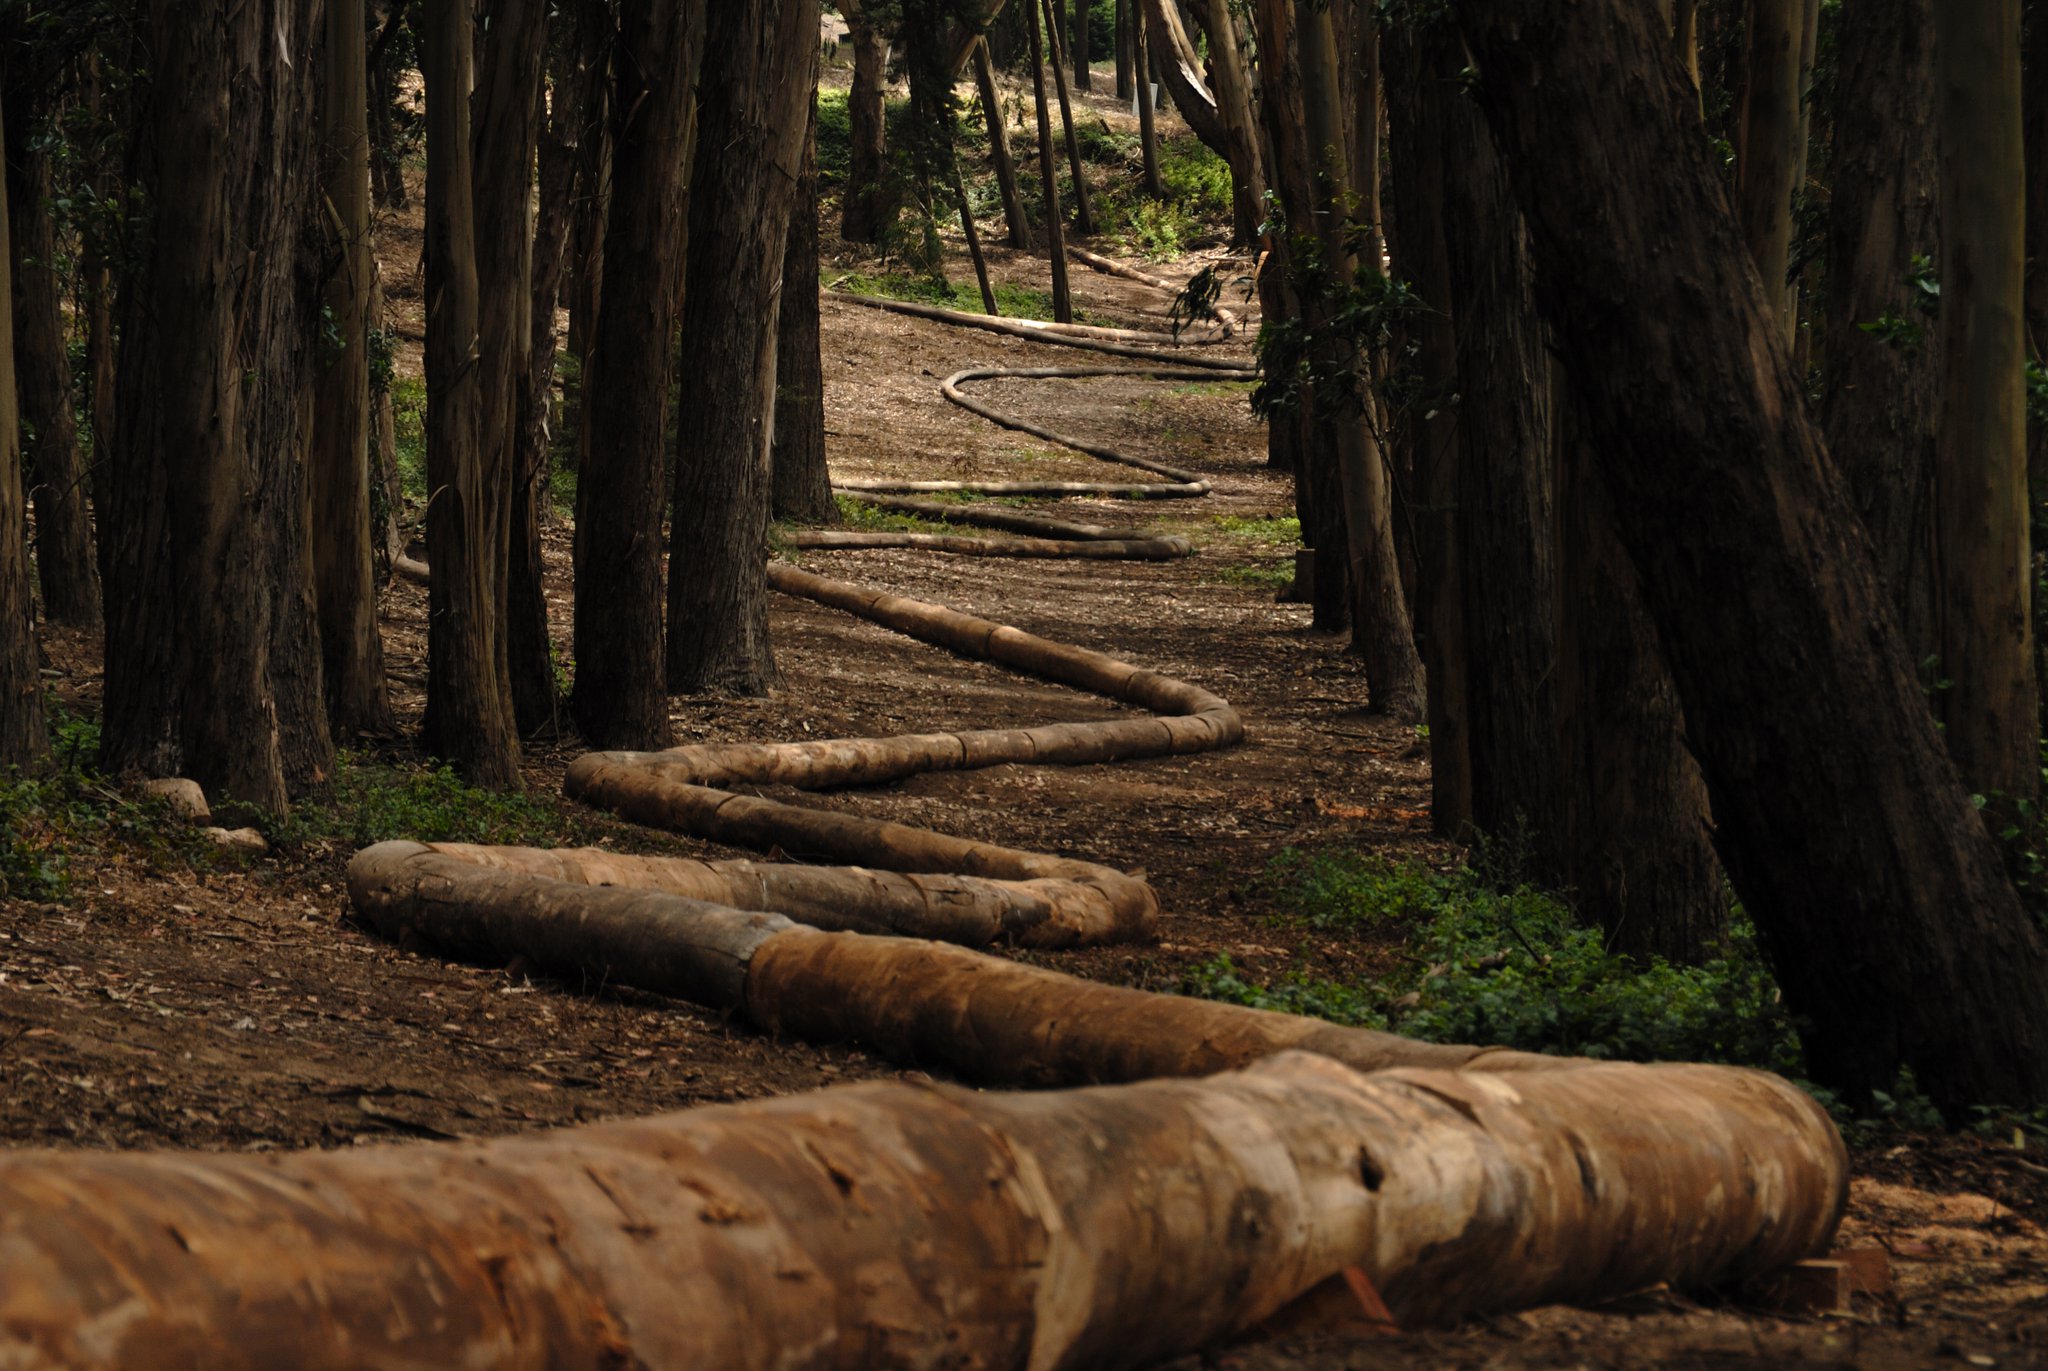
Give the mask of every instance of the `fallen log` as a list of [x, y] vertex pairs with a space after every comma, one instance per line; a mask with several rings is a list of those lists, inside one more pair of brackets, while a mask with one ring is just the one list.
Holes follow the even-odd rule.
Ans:
[[[1177, 299], [1183, 292], [1184, 286], [1125, 263], [1100, 255], [1080, 246], [1071, 243], [1066, 246], [1068, 256], [1100, 273], [1117, 276], [1160, 290]], [[1209, 313], [1221, 327], [1226, 335], [1237, 330], [1241, 322], [1238, 315], [1227, 307], [1217, 304], [1209, 307]]]
[[1160, 348], [1209, 347], [1232, 341], [1233, 333], [1223, 326], [1177, 333], [1069, 323], [960, 311], [926, 303], [828, 290], [820, 292], [823, 300], [860, 306], [1043, 343], [1101, 351], [1117, 355], [1169, 361], [1188, 366], [1240, 371], [1248, 369], [1243, 361], [1218, 361], [1159, 353]]
[[914, 531], [805, 530], [786, 533], [785, 540], [793, 548], [810, 550], [900, 548], [915, 548], [958, 555], [1044, 559], [1161, 561], [1179, 560], [1193, 555], [1193, 545], [1185, 538], [1177, 536], [1106, 540], [1063, 540], [1024, 538], [987, 538]]
[[1053, 1093], [1004, 1095], [893, 1082], [502, 1140], [270, 1156], [30, 1151], [0, 1153], [0, 1364], [21, 1371], [58, 1367], [358, 1368], [624, 1366], [659, 1368], [1137, 1367], [1248, 1330], [1348, 1268], [1364, 1272], [1402, 1324], [1443, 1323], [1490, 1310], [1764, 1276], [1823, 1249], [1842, 1211], [1846, 1166], [1840, 1140], [1818, 1106], [1777, 1078], [1728, 1068], [1599, 1065], [1520, 1078], [1421, 1071], [1365, 1075], [1313, 1054], [1285, 1054], [1237, 1074]]

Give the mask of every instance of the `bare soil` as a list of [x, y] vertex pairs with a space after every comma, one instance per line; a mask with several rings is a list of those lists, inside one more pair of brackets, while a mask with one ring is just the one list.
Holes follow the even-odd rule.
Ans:
[[[197, 867], [143, 844], [112, 844], [61, 906], [0, 900], [0, 1136], [15, 1146], [290, 1148], [486, 1135], [819, 1088], [904, 1071], [854, 1050], [772, 1041], [681, 1003], [400, 952], [350, 920], [340, 877], [349, 852], [315, 844]], [[991, 383], [982, 390], [1018, 412], [1201, 472], [1216, 490], [1199, 502], [1058, 501], [1048, 513], [1192, 536], [1200, 553], [1180, 564], [1005, 562], [886, 550], [806, 555], [807, 565], [1107, 651], [1218, 690], [1244, 714], [1248, 742], [1224, 754], [1090, 768], [1002, 767], [805, 801], [1144, 870], [1161, 892], [1166, 913], [1156, 945], [1036, 956], [1102, 980], [1173, 992], [1194, 963], [1226, 951], [1255, 977], [1295, 968], [1348, 977], [1382, 964], [1396, 949], [1305, 934], [1282, 923], [1264, 870], [1289, 845], [1345, 844], [1438, 860], [1454, 855], [1428, 835], [1427, 745], [1367, 712], [1363, 676], [1341, 639], [1309, 632], [1305, 611], [1244, 578], [1291, 555], [1224, 522], [1289, 514], [1290, 483], [1264, 466], [1263, 436], [1237, 390], [1113, 380]], [[1831, 1318], [1788, 1318], [1742, 1296], [1705, 1304], [1656, 1291], [1599, 1310], [1543, 1309], [1447, 1333], [1382, 1337], [1299, 1328], [1174, 1365], [1268, 1371], [1376, 1367], [2048, 1365], [2048, 1174], [2030, 1154], [1966, 1138], [1899, 1134], [1861, 1155], [1844, 1245], [1881, 1244], [1891, 1250], [1896, 1292]], [[678, 740], [813, 738], [1105, 717], [1117, 706], [932, 650], [810, 605], [778, 602], [773, 625], [783, 686], [765, 700], [675, 700]], [[1102, 478], [1107, 468], [992, 427], [940, 400], [935, 378], [970, 364], [1076, 365], [1084, 354], [828, 303], [823, 319], [830, 456], [846, 475]], [[424, 593], [395, 581], [383, 608], [394, 695], [408, 727], [418, 722], [425, 668]], [[56, 689], [85, 714], [97, 710], [98, 644], [59, 633], [45, 641]], [[1155, 292], [1076, 268], [1075, 293], [1087, 311], [1134, 322], [1160, 306]], [[566, 533], [555, 529], [548, 545], [553, 630], [566, 657], [570, 606]], [[535, 794], [555, 795], [574, 742], [535, 744], [526, 777]], [[385, 262], [395, 307], [417, 307], [412, 245], [391, 233]], [[694, 854], [710, 846], [600, 822], [603, 840]], [[992, 248], [1001, 276], [1042, 286], [1043, 263]], [[415, 757], [409, 735], [371, 750], [392, 760]]]

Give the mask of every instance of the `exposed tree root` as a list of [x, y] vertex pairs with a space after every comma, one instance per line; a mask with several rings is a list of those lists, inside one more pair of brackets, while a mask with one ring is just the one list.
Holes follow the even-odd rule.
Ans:
[[1845, 1189], [1845, 1157], [1825, 1114], [1781, 1080], [1726, 1068], [1597, 1066], [1518, 1079], [1424, 1071], [1364, 1075], [1313, 1054], [1289, 1054], [1225, 1076], [1053, 1093], [997, 1094], [893, 1082], [487, 1142], [258, 1156], [21, 1151], [0, 1155], [0, 1364], [19, 1369], [204, 1365], [222, 1370], [456, 1367], [627, 1366], [661, 1368], [1137, 1367], [1248, 1330], [1350, 1267], [1363, 1271], [1404, 1324], [1431, 1323], [1541, 1301], [1591, 1298], [1663, 1282], [1686, 1286], [1765, 1273], [1818, 1250], [1834, 1229]]

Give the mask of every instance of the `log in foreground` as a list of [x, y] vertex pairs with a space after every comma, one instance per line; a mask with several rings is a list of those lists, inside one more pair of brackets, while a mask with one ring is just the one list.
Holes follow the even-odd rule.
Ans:
[[1521, 1078], [1419, 1071], [1365, 1075], [1313, 1054], [1286, 1054], [1238, 1074], [1041, 1094], [979, 1094], [951, 1087], [878, 1084], [506, 1140], [262, 1157], [26, 1151], [0, 1155], [0, 1364], [10, 1368], [167, 1366], [341, 1368], [629, 1366], [656, 1368], [1126, 1367], [1189, 1351], [1251, 1328], [1351, 1266], [1365, 1271], [1403, 1324], [1439, 1323], [1490, 1310], [1761, 1276], [1824, 1249], [1844, 1203], [1846, 1156], [1824, 1112], [1781, 1079], [1731, 1068], [1600, 1065]]

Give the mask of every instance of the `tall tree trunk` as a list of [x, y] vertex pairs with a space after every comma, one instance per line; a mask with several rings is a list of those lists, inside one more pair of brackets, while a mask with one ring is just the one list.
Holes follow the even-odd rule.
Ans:
[[[2026, 211], [2028, 270], [2025, 295], [2025, 320], [2030, 356], [2037, 365], [2048, 366], [2048, 1], [2026, 0], [2023, 9], [2023, 64], [2024, 150], [2027, 160]], [[2048, 567], [2048, 421], [2030, 411], [2028, 426], [2029, 497], [2032, 514], [2032, 566], [2037, 586]], [[2048, 597], [2036, 596], [2033, 602], [2036, 685], [2048, 696]]]
[[[483, 351], [477, 171], [472, 144], [474, 21], [467, 0], [432, 0], [422, 18], [427, 107], [428, 177], [426, 217], [427, 545], [431, 567], [426, 744], [476, 784], [507, 789], [519, 785], [519, 747], [509, 688], [503, 630], [508, 535], [509, 451], [486, 447], [486, 433], [509, 434], [496, 413], [507, 365], [503, 332], [493, 331], [490, 358]], [[515, 283], [498, 274], [491, 284], [524, 294], [524, 276]], [[488, 169], [500, 180], [509, 173], [503, 165]], [[507, 226], [492, 224], [490, 234], [498, 238]], [[502, 326], [502, 301], [493, 315]]]
[[119, 432], [106, 537], [121, 550], [110, 561], [107, 675], [103, 763], [163, 773], [179, 766], [216, 797], [281, 813], [290, 788], [324, 778], [333, 759], [324, 717], [308, 543], [304, 450], [312, 346], [317, 334], [316, 276], [300, 258], [316, 204], [310, 64], [317, 37], [312, 0], [158, 1], [150, 7], [151, 76], [135, 178], [153, 209], [150, 238], [123, 298]]
[[13, 326], [23, 471], [36, 514], [36, 555], [45, 615], [55, 623], [95, 627], [101, 620], [101, 588], [93, 546], [85, 467], [79, 450], [72, 379], [57, 262], [59, 246], [49, 204], [52, 188], [49, 158], [31, 136], [39, 133], [30, 111], [13, 99], [7, 112], [6, 184], [12, 228]]
[[1202, 0], [1209, 43], [1213, 93], [1229, 152], [1225, 155], [1232, 174], [1234, 241], [1241, 246], [1255, 243], [1265, 215], [1266, 178], [1260, 163], [1258, 134], [1251, 108], [1249, 84], [1237, 42], [1227, 0]]
[[1931, 0], [1857, 0], [1839, 25], [1828, 234], [1824, 388], [1821, 412], [1827, 443], [1869, 533], [1882, 582], [1899, 613], [1912, 661], [1923, 664], [1940, 651], [1934, 634], [1932, 504], [1939, 408], [1940, 342], [1931, 299], [1914, 284], [1916, 256], [1932, 262], [1940, 250], [1938, 103]]
[[1007, 123], [993, 77], [992, 62], [987, 43], [985, 38], [977, 41], [972, 57], [976, 83], [994, 170], [1003, 203], [1010, 246], [1027, 252], [1031, 245], [1029, 220], [1023, 204], [1008, 135]]
[[[373, 534], [373, 548], [377, 553], [380, 573], [385, 573], [401, 554], [404, 542], [399, 521], [403, 512], [402, 484], [396, 457], [396, 421], [388, 366], [380, 383], [374, 377], [371, 399], [371, 428], [374, 456], [371, 466], [371, 479], [381, 490], [381, 499], [373, 499], [373, 507], [380, 509]], [[381, 264], [373, 252], [370, 263], [368, 315], [373, 327], [388, 330]]]
[[[1803, 406], [1801, 387], [1724, 198], [1720, 173], [1657, 15], [1625, 0], [1593, 0], [1528, 19], [1520, 6], [1489, 0], [1456, 11], [1480, 73], [1478, 90], [1531, 230], [1539, 293], [1672, 669], [1712, 798], [1718, 849], [1768, 948], [1789, 1008], [1806, 1018], [1803, 1040], [1814, 1079], [1855, 1092], [1887, 1088], [1904, 1064], [1943, 1107], [2048, 1098], [2048, 941], [2023, 910], [1930, 719], [1863, 531]], [[1597, 146], [1598, 160], [1559, 155]]]
[[1113, 24], [1115, 33], [1115, 96], [1120, 101], [1132, 100], [1135, 91], [1132, 34], [1133, 0], [1115, 0]]
[[372, 266], [363, 0], [328, 0], [322, 75], [321, 188], [330, 217], [323, 304], [337, 343], [319, 362], [314, 385], [309, 480], [313, 509], [312, 550], [328, 719], [337, 737], [390, 730], [394, 723], [387, 695], [377, 617], [371, 520], [369, 324]]
[[1944, 0], [1934, 8], [1942, 151], [1940, 162], [1942, 406], [1937, 441], [1935, 517], [1940, 671], [1954, 683], [1936, 697], [1951, 754], [1970, 789], [2011, 802], [2031, 799], [2039, 789], [2039, 706], [2032, 655], [2024, 416], [2025, 164], [2023, 160], [2018, 0]]
[[1074, 232], [1085, 237], [1095, 232], [1088, 186], [1073, 116], [1059, 23], [1060, 0], [1042, 0], [1045, 7], [1052, 71], [1060, 109], [1063, 141], [1067, 153], [1075, 201]]
[[1090, 68], [1090, 0], [1072, 0], [1071, 10], [1072, 22], [1072, 37], [1073, 85], [1077, 90], [1092, 91], [1092, 76]]
[[1034, 0], [1023, 0], [1026, 13], [1033, 72], [1039, 167], [1052, 286], [1052, 300], [1055, 322], [1071, 322], [1072, 310], [1063, 239], [1064, 227], [1059, 202], [1056, 175], [1056, 154], [1053, 150], [1045, 77], [1045, 57], [1040, 32], [1040, 9]]
[[1461, 456], [1455, 407], [1448, 401], [1456, 382], [1457, 352], [1450, 312], [1450, 259], [1444, 219], [1448, 198], [1443, 160], [1449, 101], [1462, 98], [1451, 81], [1463, 58], [1443, 29], [1395, 23], [1388, 31], [1391, 182], [1398, 235], [1394, 268], [1425, 304], [1403, 327], [1403, 347], [1425, 393], [1406, 406], [1397, 431], [1405, 448], [1417, 566], [1415, 618], [1426, 674], [1433, 826], [1440, 835], [1465, 834], [1473, 821], [1472, 766], [1466, 730], [1469, 717], [1463, 575], [1456, 514]]
[[1137, 95], [1141, 150], [1142, 188], [1149, 196], [1160, 197], [1165, 193], [1159, 167], [1155, 112], [1153, 100], [1155, 85], [1144, 20], [1139, 12], [1146, 0], [1128, 0], [1134, 7], [1131, 18], [1133, 57], [1137, 78]]
[[[582, 363], [587, 362], [602, 287], [604, 238], [611, 183], [610, 105], [613, 80], [612, 59], [617, 37], [616, 6], [611, 0], [595, 0], [577, 7], [575, 35], [579, 73], [574, 204], [565, 293], [570, 313], [567, 347]], [[580, 400], [578, 396], [578, 462], [583, 452]]]
[[796, 189], [784, 259], [782, 293], [778, 325], [776, 403], [773, 430], [773, 512], [776, 517], [806, 523], [829, 523], [838, 519], [826, 460], [819, 308], [819, 217], [816, 151], [816, 102], [813, 98], [806, 124], [801, 177]]
[[690, 242], [683, 326], [682, 427], [696, 439], [677, 464], [668, 606], [668, 682], [673, 691], [761, 694], [777, 679], [768, 635], [766, 561], [771, 489], [769, 448], [776, 372], [776, 332], [760, 323], [777, 317], [789, 220], [800, 170], [809, 86], [802, 78], [817, 32], [817, 0], [762, 0], [746, 7], [712, 6], [705, 49], [725, 59], [706, 65], [699, 86], [699, 133], [689, 208]]
[[[1392, 531], [1391, 491], [1378, 437], [1354, 397], [1319, 395], [1317, 401], [1335, 446], [1352, 581], [1354, 645], [1364, 658], [1374, 708], [1402, 720], [1421, 719], [1425, 706], [1423, 669], [1416, 649]], [[1294, 178], [1299, 204], [1292, 221], [1313, 228], [1333, 290], [1342, 293], [1352, 286], [1357, 265], [1348, 224], [1348, 154], [1338, 81], [1334, 30], [1327, 10], [1301, 12], [1295, 30], [1295, 53], [1300, 66], [1308, 183]], [[1329, 331], [1332, 301], [1311, 301], [1304, 292], [1303, 308], [1310, 327], [1324, 335], [1317, 367], [1324, 376], [1370, 376], [1369, 368], [1354, 346]]]
[[1200, 57], [1183, 24], [1175, 0], [1137, 0], [1143, 11], [1143, 22], [1152, 65], [1173, 108], [1179, 111], [1196, 138], [1220, 157], [1229, 158], [1229, 143], [1217, 102], [1207, 86]]
[[1738, 200], [1745, 241], [1789, 344], [1797, 324], [1785, 308], [1792, 230], [1792, 201], [1800, 162], [1801, 115], [1800, 62], [1805, 0], [1751, 0], [1747, 7], [1747, 82], [1744, 94], [1738, 164]]
[[850, 162], [842, 203], [841, 237], [847, 242], [876, 243], [881, 232], [885, 193], [883, 182], [885, 171], [884, 71], [888, 48], [887, 34], [870, 21], [864, 5], [850, 1], [842, 6], [854, 52], [854, 66], [848, 100], [850, 131]]
[[[21, 475], [19, 423], [15, 386], [14, 330], [11, 325], [0, 326], [0, 766], [33, 766], [47, 754], [49, 745], [43, 716], [40, 662], [34, 632], [34, 614], [25, 543], [26, 513]], [[12, 240], [5, 197], [0, 198], [0, 239]], [[10, 282], [0, 282], [0, 304], [12, 309], [13, 294]], [[10, 252], [0, 251], [0, 272], [11, 273]]]
[[705, 7], [699, 0], [623, 0], [612, 143], [613, 180], [606, 240], [606, 282], [584, 383], [585, 462], [577, 487], [577, 527], [574, 714], [580, 731], [595, 747], [660, 748], [671, 743], [664, 654], [662, 559], [664, 453], [669, 414], [669, 368], [683, 264], [696, 110], [689, 96], [705, 49]]

